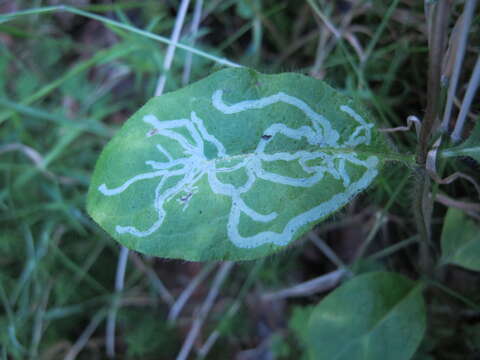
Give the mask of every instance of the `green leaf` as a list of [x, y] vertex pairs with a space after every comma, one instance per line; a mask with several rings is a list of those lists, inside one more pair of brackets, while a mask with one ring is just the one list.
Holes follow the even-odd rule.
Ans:
[[441, 153], [443, 157], [454, 157], [465, 156], [470, 157], [474, 159], [480, 164], [480, 123], [478, 120], [475, 126], [469, 137], [461, 144], [455, 147], [450, 148], [445, 150]]
[[480, 228], [462, 212], [454, 208], [449, 208], [445, 219], [441, 237], [442, 255], [442, 263], [448, 263], [458, 265], [470, 270], [480, 271]]
[[301, 360], [308, 359], [308, 355], [306, 351], [308, 347], [309, 331], [308, 333], [309, 328], [306, 326], [312, 313], [315, 309], [315, 306], [311, 305], [307, 306], [294, 306], [288, 322], [289, 333], [288, 340], [289, 342], [293, 342], [300, 349], [296, 349], [296, 359]]
[[425, 329], [425, 304], [421, 293], [422, 287], [395, 273], [377, 272], [358, 276], [347, 282], [335, 290], [318, 304], [309, 321], [309, 343], [311, 359], [346, 360], [366, 359], [371, 360], [405, 360], [410, 359], [421, 342]]
[[233, 260], [258, 258], [282, 249], [317, 223], [348, 203], [352, 197], [368, 187], [377, 175], [384, 160], [401, 159], [401, 155], [391, 152], [382, 135], [376, 131], [368, 113], [359, 105], [322, 82], [299, 74], [263, 75], [247, 68], [223, 70], [180, 90], [152, 99], [130, 118], [102, 152], [95, 168], [87, 200], [87, 210], [94, 220], [123, 245], [145, 254], [189, 260], [229, 259]]

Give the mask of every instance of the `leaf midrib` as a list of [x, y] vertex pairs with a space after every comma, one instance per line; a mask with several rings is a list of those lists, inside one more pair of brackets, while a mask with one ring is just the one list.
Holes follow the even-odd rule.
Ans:
[[[360, 149], [356, 148], [352, 148], [320, 147], [310, 147], [301, 150], [295, 151], [278, 151], [278, 153], [283, 153], [294, 154], [302, 151], [323, 152], [336, 154], [351, 153], [355, 153], [360, 155], [369, 156], [374, 156], [378, 157], [382, 161], [397, 161], [402, 162], [406, 164], [412, 164], [415, 162], [414, 155], [410, 154], [391, 153], [369, 150]], [[233, 155], [229, 155], [225, 157], [216, 157], [208, 160], [209, 162], [224, 161], [228, 161], [235, 160], [252, 156], [256, 154], [255, 152], [249, 152]], [[276, 153], [265, 153], [271, 155]]]

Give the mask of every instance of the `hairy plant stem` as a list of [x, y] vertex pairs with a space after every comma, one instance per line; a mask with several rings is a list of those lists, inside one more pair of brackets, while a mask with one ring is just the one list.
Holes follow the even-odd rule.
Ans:
[[429, 198], [430, 188], [431, 183], [426, 168], [426, 164], [431, 138], [437, 124], [437, 120], [439, 116], [441, 103], [441, 72], [442, 60], [445, 48], [447, 33], [447, 29], [449, 14], [449, 4], [447, 0], [440, 0], [435, 4], [426, 6], [433, 6], [432, 11], [427, 12], [427, 16], [432, 16], [432, 25], [429, 29], [429, 57], [428, 72], [427, 95], [427, 105], [425, 114], [420, 131], [419, 140], [416, 157], [417, 167], [414, 172], [415, 176], [413, 207], [415, 219], [420, 236], [420, 269], [423, 274], [430, 274], [433, 270], [434, 266], [433, 261], [432, 246], [430, 238], [430, 230], [431, 216], [433, 200]]
[[447, 0], [439, 0], [434, 6], [432, 33], [429, 37], [429, 60], [428, 73], [427, 96], [427, 106], [420, 133], [417, 155], [417, 163], [421, 166], [425, 166], [431, 135], [434, 130], [435, 124], [438, 117], [440, 105], [441, 77], [441, 67], [446, 41], [446, 33], [448, 22], [449, 8]]
[[419, 166], [414, 170], [414, 181], [413, 204], [414, 217], [420, 237], [420, 264], [419, 264], [422, 274], [431, 274], [434, 267], [431, 239], [430, 224], [432, 204], [428, 196], [430, 192], [431, 182], [425, 167]]

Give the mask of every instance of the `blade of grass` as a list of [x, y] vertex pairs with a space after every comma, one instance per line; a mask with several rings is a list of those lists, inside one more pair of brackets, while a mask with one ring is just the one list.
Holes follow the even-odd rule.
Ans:
[[[452, 77], [449, 82], [448, 94], [442, 121], [441, 128], [443, 132], [447, 132], [448, 130], [453, 102], [455, 95], [459, 78], [461, 73], [463, 60], [466, 50], [468, 35], [471, 25], [475, 10], [477, 0], [466, 0], [462, 17], [463, 17], [463, 21], [459, 38], [459, 42], [456, 53]], [[453, 133], [452, 138], [453, 140]]]
[[[57, 158], [61, 155], [65, 148], [78, 137], [81, 133], [81, 131], [77, 129], [72, 129], [72, 131], [64, 135], [58, 142], [54, 147], [44, 158], [42, 164], [42, 168], [46, 170], [50, 164]], [[18, 177], [11, 187], [0, 191], [0, 201], [3, 201], [10, 191], [16, 190], [23, 186], [35, 176], [39, 171], [39, 169], [35, 167], [24, 173]]]
[[49, 243], [50, 247], [53, 252], [58, 258], [65, 267], [77, 276], [74, 277], [79, 280], [75, 281], [78, 282], [82, 280], [94, 290], [102, 294], [109, 294], [108, 290], [102, 285], [94, 278], [89, 275], [84, 268], [80, 267], [76, 262], [72, 260], [54, 243]]
[[377, 28], [364, 53], [364, 60], [362, 63], [363, 67], [366, 64], [385, 29], [393, 13], [398, 6], [400, 0], [394, 0], [388, 8], [386, 12], [382, 17], [382, 20], [380, 24]]
[[116, 318], [121, 294], [123, 290], [124, 284], [124, 280], [128, 257], [129, 252], [127, 248], [122, 246], [119, 254], [116, 274], [115, 281], [115, 292], [116, 296], [113, 298], [112, 305], [110, 308], [107, 319], [106, 332], [106, 353], [109, 358], [115, 358], [115, 334]]
[[145, 6], [150, 4], [154, 4], [158, 2], [158, 0], [144, 0], [140, 2], [138, 0], [119, 2], [112, 3], [98, 4], [94, 4], [88, 3], [84, 5], [80, 4], [77, 6], [85, 10], [99, 12], [108, 12], [114, 10], [127, 10], [145, 7]]
[[362, 71], [359, 66], [355, 62], [353, 56], [346, 46], [342, 37], [342, 32], [336, 28], [313, 0], [306, 0], [315, 13], [322, 21], [329, 30], [335, 37], [340, 48], [344, 55], [357, 77], [361, 86], [365, 86], [366, 84]]
[[157, 85], [154, 96], [160, 96], [163, 92], [168, 73], [172, 64], [175, 52], [183, 25], [190, 0], [182, 0], [178, 11], [174, 27], [172, 31], [171, 38], [171, 42], [168, 46], [164, 61], [163, 66], [162, 72], [158, 80]]
[[90, 322], [84, 330], [81, 335], [74, 344], [66, 355], [64, 359], [67, 360], [75, 360], [77, 356], [86, 345], [88, 341], [91, 337], [106, 315], [104, 310], [99, 310], [93, 317]]
[[46, 285], [39, 282], [41, 281], [36, 281], [36, 285], [42, 292], [41, 298], [37, 307], [36, 307], [33, 321], [33, 325], [29, 355], [29, 358], [33, 360], [38, 359], [38, 352], [42, 337], [45, 330], [45, 323], [44, 314], [47, 307], [52, 287], [52, 283], [50, 280]]
[[24, 225], [24, 235], [28, 251], [27, 254], [27, 260], [21, 275], [14, 288], [10, 296], [10, 300], [9, 301], [12, 306], [15, 305], [33, 277], [38, 266], [42, 258], [46, 255], [49, 241], [50, 234], [54, 225], [54, 223], [50, 221], [45, 226], [44, 230], [42, 232], [37, 246], [35, 248], [34, 242], [30, 228]]
[[64, 126], [68, 128], [72, 128], [91, 133], [106, 138], [111, 138], [114, 132], [95, 119], [73, 119], [38, 108], [28, 106], [8, 100], [4, 98], [0, 98], [0, 105], [12, 111], [12, 114], [17, 113], [41, 120], [45, 120], [56, 124], [60, 126]]
[[[18, 17], [28, 15], [41, 14], [62, 11], [68, 12], [96, 20], [106, 24], [120, 28], [157, 41], [169, 45], [175, 42], [165, 37], [148, 32], [135, 27], [118, 22], [114, 20], [69, 6], [59, 5], [61, 6], [55, 6], [31, 9], [17, 12], [0, 16], [0, 23], [13, 20]], [[221, 65], [233, 67], [241, 67], [241, 65], [227, 59], [218, 57], [193, 47], [177, 42], [176, 47], [213, 61]]]
[[216, 264], [210, 263], [205, 265], [202, 269], [189, 283], [178, 297], [174, 304], [171, 307], [167, 318], [169, 322], [173, 324], [178, 317], [181, 311], [188, 300], [194, 292], [200, 283], [204, 281], [208, 276], [213, 269]]
[[480, 55], [478, 55], [475, 67], [467, 88], [457, 120], [455, 126], [454, 130], [451, 136], [453, 142], [455, 143], [459, 142], [462, 138], [463, 130], [466, 119], [471, 105], [473, 101], [478, 88], [480, 84]]
[[222, 264], [216, 275], [212, 285], [194, 321], [178, 355], [177, 354], [176, 360], [186, 360], [193, 346], [193, 345], [199, 334], [202, 326], [213, 305], [215, 300], [219, 293], [220, 289], [228, 275], [232, 269], [234, 264], [233, 262], [227, 261]]
[[335, 265], [339, 268], [342, 269], [347, 267], [344, 263], [331, 248], [327, 245], [325, 241], [318, 236], [313, 230], [308, 233], [308, 237], [321, 252]]
[[148, 278], [152, 287], [155, 291], [166, 304], [170, 306], [175, 302], [174, 298], [160, 279], [156, 273], [153, 268], [145, 264], [140, 256], [133, 252], [130, 257], [134, 265], [138, 267]]
[[[5, 290], [0, 280], [0, 298], [3, 305], [4, 312], [5, 312], [8, 323], [8, 327], [7, 331], [9, 336], [9, 339], [15, 349], [22, 354], [24, 354], [28, 351], [20, 343], [17, 338], [17, 322], [14, 311], [11, 306]], [[2, 344], [2, 348], [5, 355], [9, 350], [9, 342]], [[7, 359], [6, 355], [4, 359]]]
[[258, 261], [256, 261], [254, 265], [251, 269], [246, 279], [243, 283], [239, 291], [235, 296], [235, 300], [229, 307], [225, 314], [221, 319], [217, 325], [215, 329], [209, 336], [203, 345], [200, 349], [197, 354], [197, 359], [204, 359], [207, 355], [211, 348], [219, 337], [221, 333], [221, 329], [224, 329], [226, 324], [230, 321], [240, 308], [247, 294], [250, 289], [258, 279], [258, 273], [263, 267], [265, 263], [265, 259], [261, 259]]
[[45, 312], [44, 317], [46, 321], [52, 321], [65, 318], [76, 315], [81, 314], [86, 312], [91, 313], [93, 308], [97, 308], [100, 306], [106, 306], [112, 302], [112, 298], [113, 294], [109, 293], [110, 294], [101, 296], [89, 298], [89, 300], [71, 305], [63, 306], [54, 306], [49, 309]]
[[445, 285], [439, 282], [434, 279], [429, 279], [427, 278], [426, 280], [429, 284], [434, 286], [438, 288], [444, 292], [449, 295], [477, 311], [480, 311], [480, 304], [478, 304], [471, 300], [467, 298], [461, 294]]
[[367, 250], [371, 242], [374, 238], [380, 228], [380, 226], [384, 223], [386, 215], [397, 199], [403, 189], [407, 184], [410, 176], [410, 172], [407, 172], [389, 199], [389, 200], [385, 206], [381, 211], [376, 214], [375, 222], [365, 240], [361, 245], [356, 255], [356, 259], [361, 259]]
[[[196, 0], [194, 9], [194, 13], [190, 29], [190, 35], [192, 39], [190, 46], [194, 46], [195, 42], [198, 32], [201, 19], [202, 10], [203, 4], [203, 0]], [[183, 74], [182, 77], [182, 84], [185, 85], [189, 83], [190, 79], [191, 67], [192, 69], [193, 53], [188, 52], [186, 56]]]
[[[251, 20], [246, 23], [237, 29], [233, 34], [228, 37], [216, 47], [218, 51], [222, 51], [229, 47], [233, 43], [236, 41], [246, 33], [253, 27], [253, 20]], [[263, 14], [264, 19], [272, 17], [280, 12], [286, 8], [286, 4], [277, 4]]]
[[385, 257], [389, 256], [401, 249], [410, 245], [418, 242], [418, 235], [415, 235], [392, 245], [375, 253], [368, 257], [369, 260], [378, 260]]
[[[19, 106], [24, 106], [29, 105], [36, 101], [37, 101], [46, 96], [56, 89], [68, 80], [86, 70], [96, 64], [105, 62], [106, 60], [111, 61], [117, 58], [128, 54], [136, 50], [137, 47], [129, 45], [125, 47], [125, 44], [117, 44], [108, 49], [100, 51], [91, 58], [76, 65], [70, 70], [65, 73], [65, 74], [46, 85], [30, 96], [24, 99], [20, 102]], [[0, 113], [0, 125], [17, 111], [9, 110]], [[7, 104], [9, 103], [5, 98], [3, 101]]]

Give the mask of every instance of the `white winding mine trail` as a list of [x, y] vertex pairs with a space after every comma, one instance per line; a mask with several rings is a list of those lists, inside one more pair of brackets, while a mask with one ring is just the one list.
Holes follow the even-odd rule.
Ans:
[[[337, 131], [333, 129], [329, 120], [317, 113], [306, 102], [282, 92], [256, 100], [248, 100], [228, 105], [223, 102], [223, 90], [216, 90], [212, 96], [212, 105], [219, 111], [226, 115], [267, 107], [281, 102], [295, 107], [304, 113], [311, 122], [311, 126], [304, 126], [294, 129], [279, 122], [271, 125], [263, 132], [269, 136], [261, 138], [254, 152], [248, 154], [229, 156], [223, 144], [214, 136], [207, 131], [202, 120], [192, 111], [189, 119], [160, 121], [153, 115], [146, 115], [142, 120], [152, 126], [155, 136], [161, 136], [177, 142], [182, 148], [185, 157], [174, 159], [168, 151], [158, 143], [157, 148], [167, 161], [148, 160], [145, 164], [151, 167], [151, 171], [135, 175], [118, 187], [110, 188], [105, 184], [100, 185], [98, 189], [105, 197], [118, 195], [137, 182], [158, 177], [160, 181], [156, 187], [153, 199], [153, 205], [158, 214], [158, 219], [147, 229], [141, 230], [133, 226], [116, 225], [116, 231], [121, 234], [127, 233], [137, 237], [145, 237], [155, 233], [162, 225], [166, 214], [164, 204], [178, 195], [182, 195], [177, 199], [185, 211], [198, 189], [195, 185], [206, 175], [211, 190], [216, 194], [228, 196], [232, 202], [227, 225], [227, 233], [231, 242], [240, 248], [251, 248], [270, 243], [282, 246], [288, 244], [296, 233], [302, 226], [320, 219], [344, 205], [357, 193], [368, 186], [377, 174], [378, 157], [371, 156], [364, 160], [360, 160], [355, 152], [331, 154], [320, 151], [307, 151], [266, 153], [265, 149], [269, 141], [279, 134], [298, 141], [303, 138], [314, 147], [347, 148], [370, 143], [373, 124], [367, 123], [361, 116], [348, 106], [343, 105], [339, 108], [356, 121], [358, 125], [348, 140], [341, 144], [338, 143], [340, 137]], [[328, 200], [292, 218], [281, 232], [264, 231], [251, 236], [242, 236], [240, 229], [240, 218], [242, 213], [255, 221], [266, 223], [274, 220], [278, 213], [261, 214], [243, 202], [242, 195], [250, 190], [258, 178], [274, 183], [290, 186], [307, 188], [313, 186], [322, 180], [326, 173], [343, 182], [345, 190], [334, 195]], [[279, 160], [296, 161], [309, 176], [302, 178], [290, 177], [263, 170], [262, 164]], [[223, 183], [217, 177], [218, 173], [232, 172], [243, 168], [248, 178], [242, 186]], [[366, 168], [363, 174], [357, 181], [352, 182], [346, 170], [347, 163]], [[216, 147], [217, 158], [209, 161], [204, 154], [205, 141]], [[167, 188], [165, 184], [169, 178], [182, 176], [181, 180]], [[186, 128], [193, 142], [174, 129]], [[229, 167], [217, 167], [217, 163], [227, 161], [235, 163]], [[316, 159], [317, 165], [307, 165]], [[153, 136], [151, 130], [146, 136]]]

